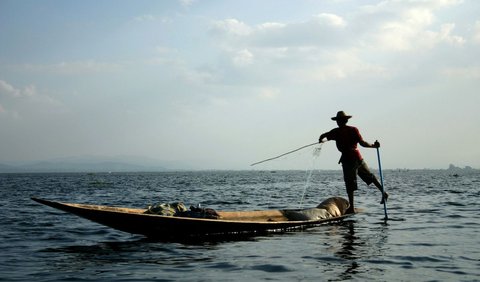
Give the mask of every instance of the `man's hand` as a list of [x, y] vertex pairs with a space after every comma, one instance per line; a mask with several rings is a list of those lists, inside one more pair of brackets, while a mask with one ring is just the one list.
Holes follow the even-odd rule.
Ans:
[[372, 146], [372, 148], [379, 148], [380, 146], [380, 144], [377, 139]]
[[319, 138], [319, 143], [323, 143], [324, 141], [323, 140], [325, 139], [325, 135], [323, 133]]

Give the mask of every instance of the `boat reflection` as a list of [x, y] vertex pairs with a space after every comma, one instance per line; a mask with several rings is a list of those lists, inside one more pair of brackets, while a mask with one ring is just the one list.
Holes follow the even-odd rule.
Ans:
[[370, 271], [365, 268], [366, 261], [373, 259], [378, 260], [378, 258], [383, 256], [386, 252], [385, 246], [388, 238], [388, 224], [383, 224], [378, 228], [371, 228], [361, 225], [354, 220], [348, 220], [350, 221], [345, 221], [340, 225], [342, 237], [341, 235], [340, 248], [335, 253], [336, 256], [346, 261], [344, 271], [340, 275], [339, 280], [345, 280], [350, 279], [359, 273]]

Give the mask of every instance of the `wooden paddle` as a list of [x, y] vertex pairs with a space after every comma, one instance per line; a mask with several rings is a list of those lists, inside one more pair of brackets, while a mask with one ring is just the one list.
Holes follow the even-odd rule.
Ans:
[[[378, 160], [379, 171], [381, 182], [382, 189], [381, 189], [383, 201], [384, 207], [385, 220], [388, 220], [387, 209], [386, 204], [386, 200], [384, 197], [385, 191], [383, 177], [381, 163], [379, 148], [379, 147], [376, 148], [377, 152], [377, 156]], [[378, 142], [377, 140], [376, 143]]]

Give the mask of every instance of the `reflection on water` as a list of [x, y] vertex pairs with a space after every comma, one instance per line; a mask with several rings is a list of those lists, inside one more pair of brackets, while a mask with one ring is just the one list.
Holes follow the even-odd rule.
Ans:
[[341, 226], [346, 227], [344, 232], [343, 239], [341, 243], [341, 249], [337, 252], [335, 254], [340, 257], [350, 262], [346, 264], [348, 266], [341, 277], [341, 279], [351, 279], [352, 275], [357, 273], [357, 268], [359, 268], [358, 259], [359, 254], [356, 253], [359, 251], [358, 245], [362, 244], [360, 239], [355, 235], [355, 229], [353, 221], [348, 221]]
[[329, 238], [335, 238], [335, 241], [331, 243], [331, 249], [335, 257], [339, 258], [342, 271], [339, 271], [338, 278], [333, 280], [345, 280], [352, 279], [355, 275], [373, 271], [367, 265], [370, 260], [379, 260], [385, 254], [388, 249], [387, 245], [389, 230], [389, 225], [384, 222], [380, 224], [376, 227], [365, 230], [361, 223], [354, 219], [345, 221], [334, 228], [329, 233]]

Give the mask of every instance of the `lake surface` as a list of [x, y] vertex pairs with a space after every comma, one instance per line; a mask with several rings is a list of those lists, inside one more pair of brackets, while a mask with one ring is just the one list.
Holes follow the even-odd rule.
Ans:
[[133, 207], [145, 207], [153, 203], [182, 201], [188, 206], [197, 204], [219, 210], [298, 208], [304, 191], [306, 191], [302, 207], [312, 207], [331, 196], [346, 197], [341, 171], [314, 171], [308, 182], [305, 171], [224, 171], [188, 172], [84, 174], [0, 174], [0, 201], [2, 208], [0, 220], [0, 281], [259, 281], [263, 280], [286, 281], [334, 281], [351, 280], [400, 281], [480, 281], [480, 173], [476, 171], [457, 172], [458, 176], [449, 171], [406, 170], [398, 171], [386, 170], [384, 176], [386, 189], [391, 195], [388, 204], [389, 220], [385, 224], [383, 205], [379, 204], [380, 192], [361, 183], [356, 194], [356, 206], [365, 210], [340, 223], [323, 225], [305, 230], [252, 237], [215, 239], [209, 241], [191, 240], [174, 242], [149, 240], [141, 236], [120, 232], [34, 202], [29, 198], [33, 196], [58, 201]]

